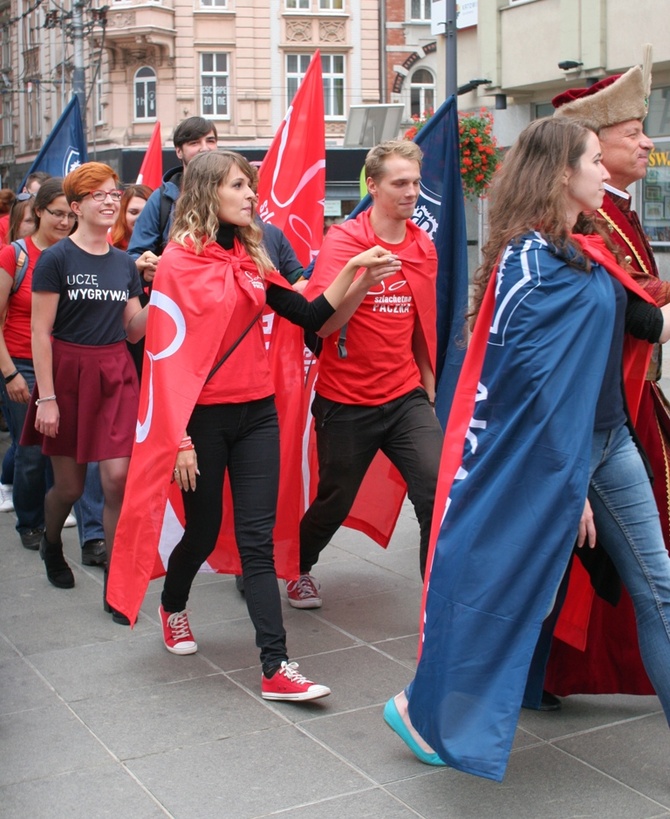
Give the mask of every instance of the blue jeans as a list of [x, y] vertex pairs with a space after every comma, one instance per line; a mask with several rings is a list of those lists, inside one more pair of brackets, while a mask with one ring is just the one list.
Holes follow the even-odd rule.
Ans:
[[[13, 499], [17, 520], [16, 528], [20, 533], [35, 529], [44, 529], [44, 497], [47, 490], [53, 482], [53, 478], [49, 459], [43, 455], [40, 446], [21, 446], [17, 443], [20, 439], [29, 405], [10, 400], [3, 380], [0, 378], [0, 389], [2, 393], [3, 404], [6, 409], [6, 418], [11, 437], [16, 443], [13, 489]], [[16, 368], [25, 379], [31, 393], [36, 383], [32, 359], [13, 359]]]
[[640, 649], [645, 668], [664, 710], [666, 717], [670, 723], [670, 556], [665, 548], [657, 509], [649, 479], [636, 446], [627, 428], [623, 425], [617, 429], [595, 432], [592, 446], [590, 483], [588, 495], [593, 511], [598, 539], [613, 561], [634, 605]]
[[104, 540], [105, 536], [102, 522], [104, 499], [100, 478], [99, 467], [98, 463], [88, 463], [83, 494], [74, 506], [80, 543], [82, 548], [86, 542], [93, 540]]
[[[0, 476], [0, 483], [4, 485], [13, 485], [14, 467], [16, 444], [10, 433], [10, 438], [11, 442], [2, 461], [2, 468]], [[6, 406], [6, 402], [3, 399], [3, 413], [5, 416], [5, 420], [7, 420], [8, 411]]]

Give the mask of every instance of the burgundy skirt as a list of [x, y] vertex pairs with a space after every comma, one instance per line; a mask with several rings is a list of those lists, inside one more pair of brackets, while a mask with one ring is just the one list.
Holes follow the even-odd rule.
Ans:
[[41, 445], [43, 454], [72, 457], [81, 464], [131, 455], [137, 419], [139, 392], [137, 373], [125, 341], [103, 346], [80, 345], [52, 339], [54, 387], [60, 413], [59, 432], [55, 438], [44, 436], [35, 429], [37, 386], [33, 392], [20, 443], [24, 445]]

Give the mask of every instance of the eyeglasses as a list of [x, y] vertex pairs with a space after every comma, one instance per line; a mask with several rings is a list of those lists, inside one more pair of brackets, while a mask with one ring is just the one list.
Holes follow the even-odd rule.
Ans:
[[77, 219], [76, 214], [71, 211], [70, 212], [58, 211], [53, 211], [47, 207], [43, 209], [59, 221], [66, 218], [70, 221]]
[[97, 190], [89, 192], [89, 194], [93, 200], [99, 202], [104, 202], [108, 195], [114, 201], [120, 201], [123, 194], [123, 190], [112, 190], [110, 191]]

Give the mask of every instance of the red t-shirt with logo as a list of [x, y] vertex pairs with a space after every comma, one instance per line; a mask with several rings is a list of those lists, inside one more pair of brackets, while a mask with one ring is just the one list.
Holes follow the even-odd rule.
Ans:
[[423, 385], [413, 353], [413, 337], [416, 327], [424, 334], [434, 365], [435, 345], [435, 286], [437, 259], [435, 248], [427, 234], [411, 222], [407, 222], [407, 232], [404, 241], [398, 244], [390, 244], [382, 241], [373, 233], [367, 212], [330, 229], [324, 241], [306, 295], [323, 291], [351, 257], [376, 244], [391, 250], [402, 262], [401, 270], [368, 292], [347, 324], [346, 342], [347, 358], [339, 358], [337, 347], [339, 330], [325, 339], [319, 361], [319, 371], [315, 391], [325, 398], [342, 403], [375, 406], [398, 398]]

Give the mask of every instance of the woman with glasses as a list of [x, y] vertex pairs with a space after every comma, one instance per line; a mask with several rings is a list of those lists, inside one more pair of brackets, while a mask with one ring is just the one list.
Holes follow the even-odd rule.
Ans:
[[[10, 239], [24, 238], [26, 251], [17, 254], [15, 246], [9, 244], [0, 248], [0, 313], [7, 311], [6, 320], [0, 331], [0, 371], [3, 376], [1, 388], [11, 437], [18, 445], [28, 408], [30, 395], [35, 383], [35, 375], [31, 345], [31, 288], [34, 268], [43, 251], [67, 236], [72, 231], [74, 219], [63, 191], [63, 179], [51, 178], [42, 185], [36, 195], [28, 193], [19, 194], [10, 214]], [[13, 498], [17, 521], [16, 527], [24, 547], [31, 550], [37, 550], [44, 530], [44, 500], [46, 489], [46, 470], [48, 462], [38, 446], [16, 446], [13, 486]], [[35, 232], [28, 235], [28, 216], [34, 220]]]
[[[49, 581], [58, 588], [73, 588], [74, 576], [63, 556], [61, 532], [70, 507], [83, 493], [87, 463], [98, 462], [105, 503], [103, 514], [108, 563], [123, 496], [137, 413], [138, 387], [136, 372], [126, 346], [126, 338], [135, 341], [144, 335], [146, 316], [139, 303], [141, 287], [135, 264], [128, 255], [110, 245], [106, 237], [118, 214], [122, 193], [118, 188], [119, 180], [113, 169], [102, 163], [88, 162], [71, 172], [62, 183], [69, 208], [79, 221], [76, 232], [44, 254], [36, 268], [32, 284], [32, 345], [37, 383], [23, 437], [41, 440], [43, 453], [51, 457], [55, 482], [45, 497], [45, 531], [39, 547]], [[112, 612], [116, 622], [127, 623], [126, 619]]]

